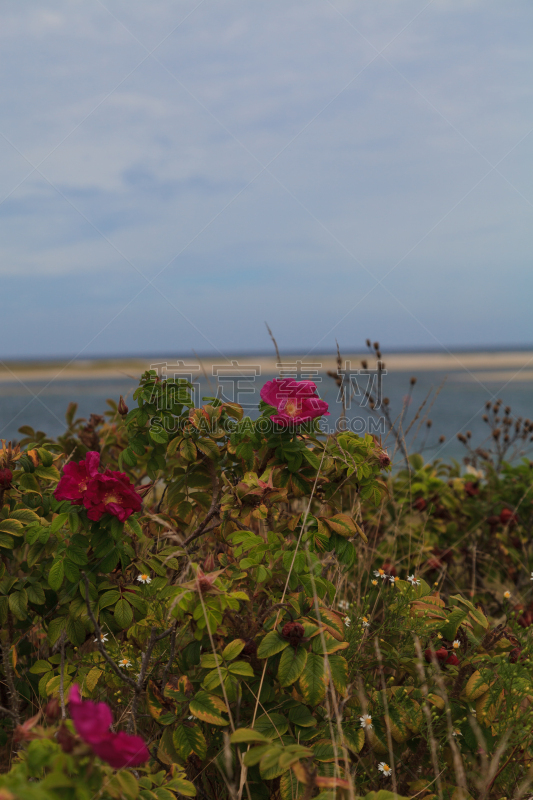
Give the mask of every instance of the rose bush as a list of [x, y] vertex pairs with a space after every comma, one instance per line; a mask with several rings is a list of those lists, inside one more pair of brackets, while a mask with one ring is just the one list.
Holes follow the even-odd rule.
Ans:
[[385, 443], [346, 432], [322, 437], [317, 420], [326, 409], [310, 381], [282, 396], [279, 381], [266, 389], [258, 420], [244, 418], [241, 407], [209, 397], [203, 408], [193, 408], [188, 386], [145, 373], [135, 394], [136, 408], [111, 406], [106, 419], [77, 420], [69, 408], [67, 432], [56, 441], [26, 427], [20, 446], [0, 450], [0, 467], [11, 472], [0, 508], [1, 741], [9, 754], [0, 777], [0, 788], [10, 800], [88, 800], [92, 797], [141, 800], [194, 796], [216, 800], [374, 797], [383, 788], [393, 796], [506, 798], [526, 786], [532, 755], [531, 638], [523, 624], [531, 598], [533, 508], [528, 500], [532, 473], [528, 462], [486, 470], [473, 482], [457, 465], [429, 464], [412, 455], [410, 468], [392, 472]]

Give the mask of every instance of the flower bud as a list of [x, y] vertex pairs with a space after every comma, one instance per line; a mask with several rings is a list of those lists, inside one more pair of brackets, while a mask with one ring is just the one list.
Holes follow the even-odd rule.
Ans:
[[58, 698], [52, 697], [48, 702], [45, 708], [45, 714], [47, 721], [52, 722], [60, 718], [61, 714], [61, 707]]
[[56, 739], [64, 753], [71, 753], [76, 743], [76, 739], [68, 729], [63, 722], [56, 733]]
[[120, 395], [120, 401], [119, 399], [118, 410], [117, 408], [119, 415], [120, 415], [124, 417], [128, 414], [129, 410], [127, 405], [126, 404], [122, 395]]
[[213, 553], [210, 553], [205, 559], [203, 564], [203, 568], [204, 572], [213, 572], [215, 569], [215, 558]]

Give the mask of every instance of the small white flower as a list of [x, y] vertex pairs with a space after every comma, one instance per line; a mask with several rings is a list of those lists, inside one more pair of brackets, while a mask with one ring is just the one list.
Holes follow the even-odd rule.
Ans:
[[461, 736], [462, 734], [460, 730], [456, 728], [452, 731], [452, 736], [454, 737]]
[[378, 770], [382, 772], [384, 776], [384, 777], [388, 777], [392, 774], [392, 770], [390, 766], [386, 763], [385, 762], [381, 762], [378, 766]]
[[511, 592], [509, 591], [505, 591], [503, 594], [504, 599], [509, 600], [511, 597]]
[[[100, 641], [103, 643], [108, 641], [108, 635], [103, 633], [101, 633], [100, 636]], [[98, 643], [98, 638], [95, 638], [93, 642]]]
[[347, 616], [343, 620], [346, 627], [350, 627], [351, 623], [351, 619]]
[[400, 578], [396, 576], [396, 577], [391, 575], [390, 577], [389, 575], [389, 579], [391, 583], [391, 584], [396, 585], [394, 584], [400, 580]]
[[460, 641], [458, 640], [454, 640], [452, 645], [454, 650], [458, 650], [460, 647]]
[[144, 584], [150, 584], [152, 579], [150, 578], [148, 574], [140, 574], [137, 578], [137, 580]]
[[386, 579], [387, 577], [387, 575], [384, 570], [380, 568], [379, 570], [374, 571], [374, 576], [377, 578]]
[[[378, 581], [374, 579], [371, 582], [372, 586], [376, 586], [378, 585]], [[532, 578], [533, 581], [533, 576]], [[533, 573], [531, 574], [533, 575]]]
[[347, 611], [349, 608], [349, 602], [345, 600], [340, 600], [338, 603], [339, 608], [343, 611]]
[[531, 572], [531, 575], [530, 580], [532, 580], [533, 582], [533, 572]]
[[131, 667], [131, 663], [128, 658], [123, 658], [122, 660], [118, 662], [119, 667], [122, 668], [129, 668]]
[[370, 621], [369, 623], [368, 617], [364, 616], [362, 618], [362, 625], [364, 628], [368, 628], [370, 625]]
[[408, 582], [411, 583], [412, 586], [416, 586], [420, 585], [420, 579], [415, 579], [414, 573], [413, 575], [407, 577]]
[[360, 727], [364, 729], [371, 728], [373, 728], [372, 719], [371, 715], [366, 714], [362, 714], [364, 715], [360, 717]]

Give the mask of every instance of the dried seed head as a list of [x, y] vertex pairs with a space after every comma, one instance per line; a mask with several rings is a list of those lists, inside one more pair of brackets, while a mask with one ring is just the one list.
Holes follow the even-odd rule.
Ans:
[[379, 349], [379, 342], [374, 342], [373, 346], [376, 351], [380, 350]]
[[471, 431], [468, 430], [466, 433], [467, 440], [468, 439], [470, 439], [472, 434], [471, 435]]
[[467, 442], [466, 438], [462, 433], [458, 433], [457, 436], [457, 438], [460, 442], [465, 443]]
[[382, 402], [383, 402], [383, 405], [387, 406], [391, 403], [390, 402], [389, 398], [385, 397]]
[[431, 428], [432, 424], [432, 420], [430, 419], [428, 419], [426, 423], [427, 428]]
[[502, 431], [498, 428], [496, 428], [492, 433], [493, 438], [496, 440], [498, 440], [500, 436], [501, 432]]
[[415, 377], [411, 377], [410, 380], [410, 385], [414, 386], [416, 384], [417, 380], [417, 378]]
[[371, 340], [367, 338], [366, 341], [366, 343], [367, 347], [371, 348]]
[[367, 369], [368, 367], [368, 363], [367, 361], [363, 359], [361, 362], [363, 369]]
[[445, 437], [446, 436], [442, 435], [440, 436], [438, 441], [441, 443], [443, 443], [445, 441]]

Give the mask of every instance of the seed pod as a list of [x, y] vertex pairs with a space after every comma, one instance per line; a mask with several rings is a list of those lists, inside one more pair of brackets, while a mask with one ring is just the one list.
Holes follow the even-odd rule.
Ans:
[[410, 385], [414, 386], [416, 384], [417, 380], [417, 378], [415, 377], [411, 377], [410, 380]]
[[439, 443], [443, 443], [445, 440], [445, 436], [443, 435], [442, 434], [439, 438]]

